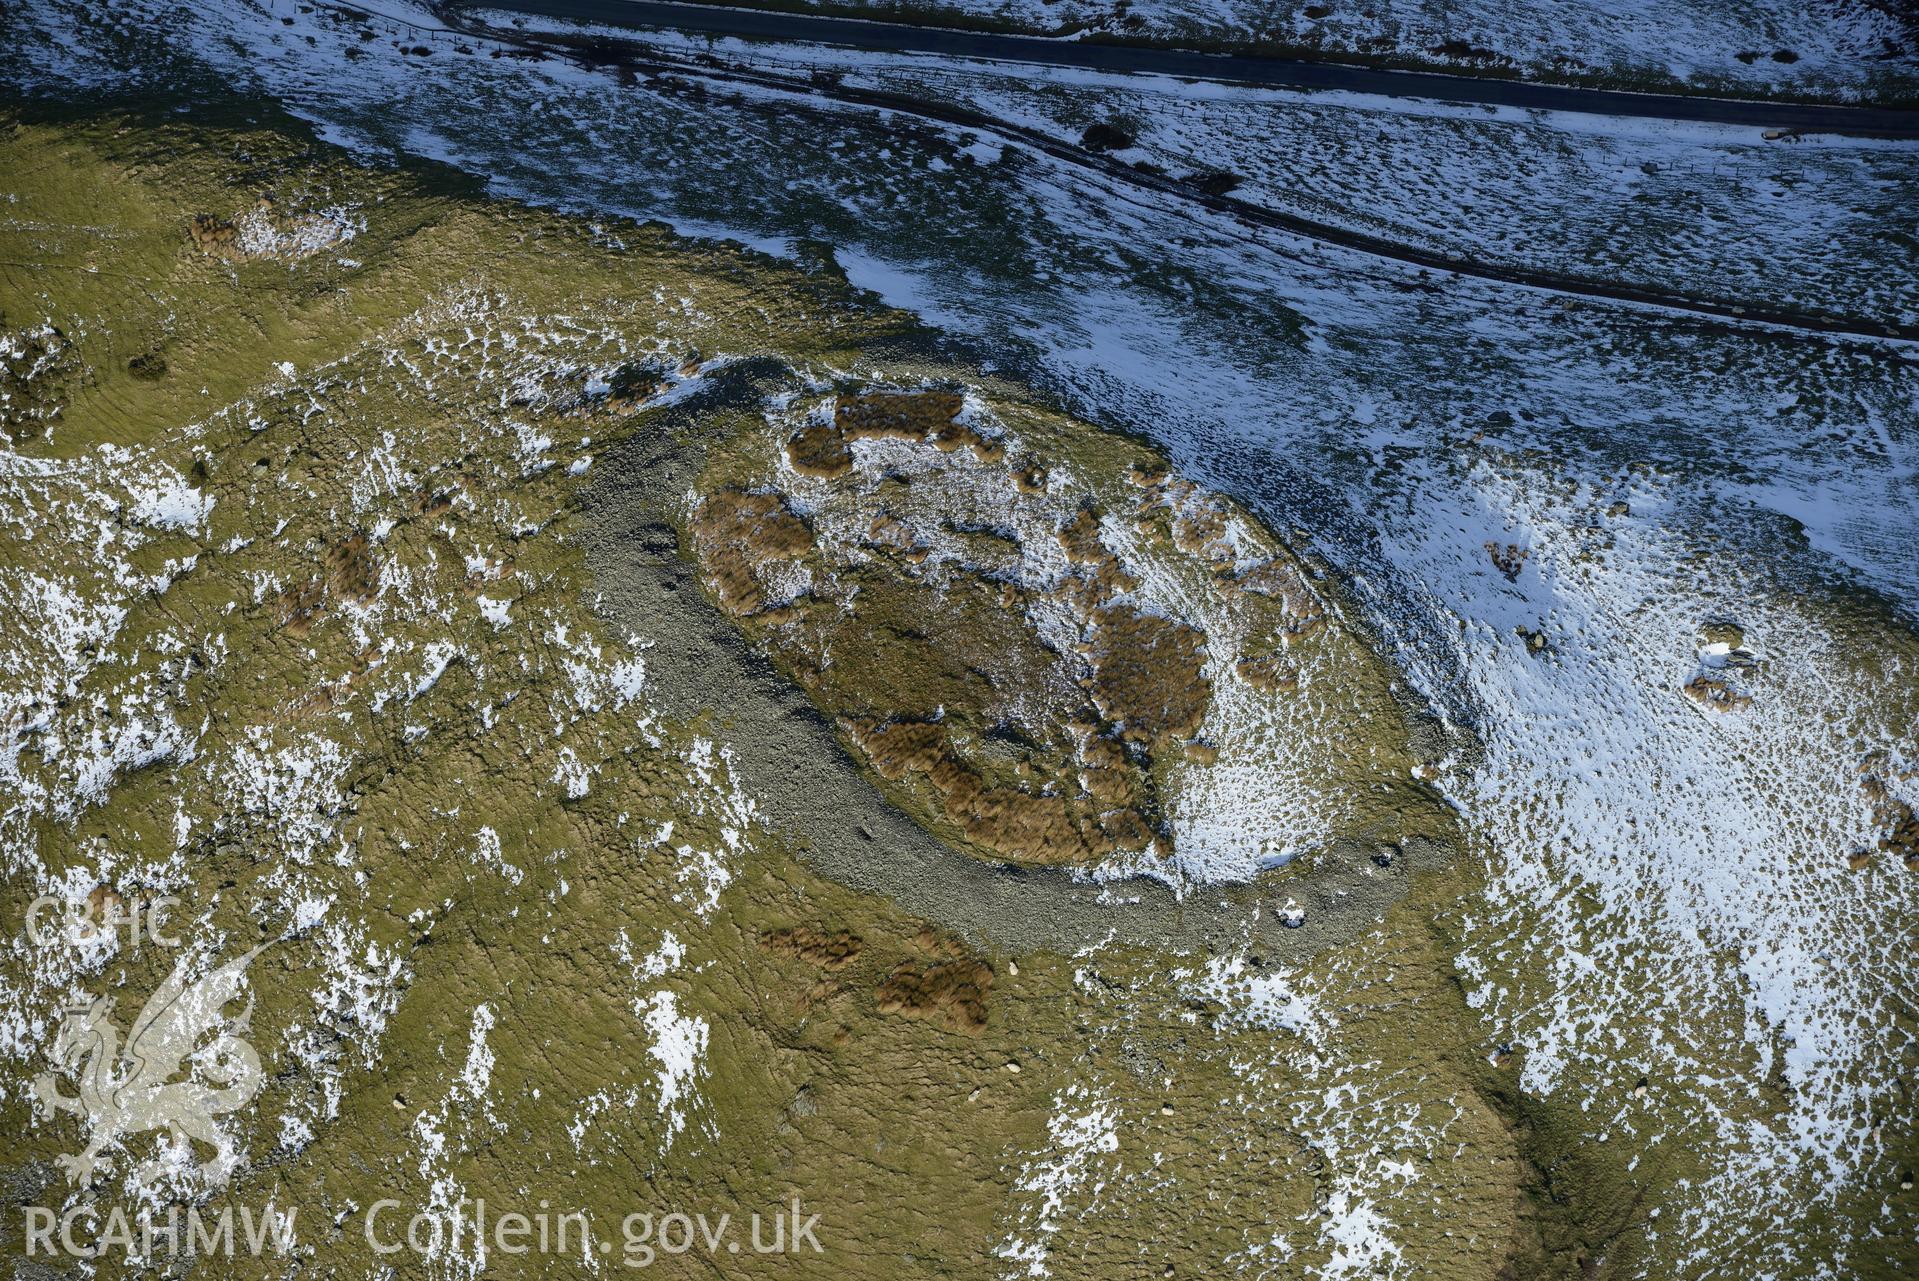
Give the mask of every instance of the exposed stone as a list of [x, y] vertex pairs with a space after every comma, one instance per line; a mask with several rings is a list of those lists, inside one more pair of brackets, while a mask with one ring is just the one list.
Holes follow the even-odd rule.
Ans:
[[1683, 687], [1682, 692], [1700, 706], [1716, 712], [1729, 712], [1738, 710], [1748, 705], [1751, 701], [1750, 697], [1737, 691], [1728, 682], [1701, 674], [1695, 677]]
[[1531, 550], [1517, 544], [1509, 543], [1502, 545], [1488, 540], [1484, 547], [1494, 567], [1510, 582], [1516, 582], [1526, 562], [1530, 559]]
[[335, 596], [363, 605], [370, 603], [378, 594], [382, 574], [365, 533], [357, 533], [330, 549], [325, 559], [325, 569], [328, 586]]
[[1262, 693], [1296, 689], [1298, 682], [1298, 671], [1279, 654], [1272, 653], [1238, 659], [1235, 665], [1235, 674]]
[[1738, 624], [1729, 620], [1710, 620], [1700, 628], [1699, 639], [1701, 646], [1723, 645], [1730, 651], [1740, 650], [1745, 644], [1745, 634], [1743, 628]]
[[940, 795], [945, 815], [959, 827], [967, 840], [997, 854], [1039, 864], [1082, 864], [1119, 849], [1141, 849], [1150, 839], [1150, 831], [1138, 816], [1108, 818], [1087, 805], [1076, 805], [1063, 796], [1032, 793], [1019, 788], [991, 786], [956, 756], [941, 725], [923, 722], [893, 722], [889, 724], [845, 725], [880, 777], [893, 781], [919, 775]]
[[840, 969], [850, 964], [861, 955], [863, 944], [860, 937], [844, 929], [827, 932], [803, 925], [770, 931], [760, 935], [760, 946], [778, 954], [796, 958], [826, 969]]
[[1099, 538], [1099, 519], [1090, 507], [1080, 507], [1072, 520], [1058, 530], [1056, 537], [1068, 560], [1077, 565], [1095, 565], [1115, 559]]
[[801, 475], [821, 479], [837, 479], [851, 472], [853, 462], [851, 450], [844, 436], [836, 426], [818, 424], [802, 429], [788, 441], [785, 450], [789, 465]]
[[761, 573], [770, 562], [799, 560], [813, 549], [812, 533], [806, 523], [788, 509], [781, 495], [725, 490], [709, 495], [694, 509], [689, 526], [711, 587], [726, 611], [741, 618], [759, 613], [767, 604]]
[[928, 1020], [955, 1032], [976, 1035], [985, 1029], [988, 1017], [987, 1001], [994, 978], [993, 970], [982, 961], [963, 958], [924, 964], [903, 961], [877, 986], [877, 1008], [883, 1013]]
[[1910, 803], [1892, 794], [1884, 777], [1876, 773], [1868, 773], [1862, 782], [1872, 802], [1875, 822], [1882, 831], [1874, 847], [1877, 851], [1897, 856], [1910, 868], [1919, 869], [1919, 819]]
[[204, 252], [221, 256], [235, 256], [234, 245], [237, 238], [237, 228], [233, 222], [207, 214], [197, 214], [190, 220], [189, 233], [195, 245]]
[[1128, 604], [1102, 608], [1094, 619], [1091, 694], [1103, 717], [1118, 726], [1126, 738], [1155, 745], [1192, 736], [1203, 722], [1212, 687], [1202, 672], [1203, 633], [1186, 623], [1141, 612]]

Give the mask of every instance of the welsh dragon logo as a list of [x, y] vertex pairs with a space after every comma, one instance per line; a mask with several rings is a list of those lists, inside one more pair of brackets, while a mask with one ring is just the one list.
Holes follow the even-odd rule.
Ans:
[[[62, 1111], [77, 1114], [89, 1125], [90, 1140], [81, 1154], [58, 1158], [61, 1167], [75, 1186], [89, 1187], [109, 1151], [148, 1131], [162, 1130], [175, 1140], [193, 1140], [216, 1149], [216, 1155], [196, 1168], [201, 1179], [220, 1183], [231, 1172], [232, 1156], [216, 1119], [245, 1105], [259, 1093], [264, 1076], [257, 1052], [244, 1040], [253, 1003], [231, 1020], [222, 1011], [242, 993], [245, 970], [264, 945], [196, 980], [190, 977], [189, 958], [182, 956], [169, 977], [147, 1001], [122, 1040], [112, 1017], [114, 998], [106, 997], [65, 1009], [50, 1054], [56, 1070], [38, 1076], [31, 1087], [42, 1116], [50, 1120]], [[74, 1083], [78, 1093], [65, 1095], [57, 1085], [62, 1077]], [[158, 1173], [164, 1162], [158, 1156], [141, 1173]]]

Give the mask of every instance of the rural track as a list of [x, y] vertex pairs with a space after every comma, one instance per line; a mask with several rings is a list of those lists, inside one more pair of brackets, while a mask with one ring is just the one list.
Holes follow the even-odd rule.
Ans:
[[1154, 45], [997, 33], [947, 26], [809, 15], [741, 6], [685, 3], [674, 0], [455, 0], [441, 8], [482, 8], [624, 27], [665, 29], [696, 35], [815, 44], [1129, 74], [1142, 74], [1293, 90], [1330, 91], [1464, 104], [1777, 129], [1919, 139], [1919, 110], [1613, 90], [1478, 76], [1390, 69], [1322, 60], [1205, 52]]

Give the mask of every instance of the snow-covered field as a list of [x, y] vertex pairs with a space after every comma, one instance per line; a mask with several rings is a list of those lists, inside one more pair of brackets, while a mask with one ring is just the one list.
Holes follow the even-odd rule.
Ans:
[[1072, 143], [1096, 124], [1120, 129], [1134, 141], [1114, 158], [1180, 175], [1231, 176], [1235, 198], [1478, 263], [1639, 285], [1717, 301], [1791, 306], [1863, 322], [1911, 322], [1919, 297], [1919, 172], [1911, 145], [1816, 135], [1768, 140], [1760, 130], [1478, 108], [1332, 94], [1305, 95], [1087, 73], [843, 54], [815, 49], [701, 43], [729, 57], [840, 73], [847, 82], [966, 106]]
[[[435, 157], [534, 202], [642, 217], [780, 252], [824, 240], [851, 278], [1103, 421], [1137, 430], [1280, 528], [1303, 528], [1359, 595], [1409, 683], [1478, 741], [1440, 781], [1461, 812], [1488, 888], [1458, 923], [1457, 966], [1492, 1032], [1527, 1051], [1524, 1088], [1580, 1105], [1589, 1139], [1702, 1152], [1717, 1176], [1668, 1190], [1662, 1217], [1640, 1225], [1682, 1276], [1843, 1276], [1886, 1244], [1805, 1231], [1809, 1206], [1906, 1234], [1880, 1123], [1900, 1103], [1919, 878], [1893, 865], [1855, 873], [1846, 857], [1875, 834], [1863, 765], [1908, 791], [1916, 760], [1912, 622], [1919, 604], [1919, 354], [1909, 345], [1730, 329], [1674, 315], [1424, 273], [1143, 197], [997, 139], [715, 82], [701, 91], [432, 45], [424, 58], [294, 3], [94, 6], [43, 0], [10, 16], [0, 76], [44, 94], [98, 93], [213, 75], [267, 95], [358, 152]], [[1780, 145], [1735, 133], [1389, 111], [1374, 103], [1247, 105], [1155, 84], [1100, 99], [1137, 124], [1144, 154], [1243, 173], [1251, 195], [1451, 247], [1704, 291], [1911, 318], [1918, 149], [1823, 141]], [[1801, 57], [1726, 74], [1813, 75], [1878, 37], [1888, 18], [1822, 6], [1788, 25], [1783, 6], [1730, 27], [1696, 5], [1661, 18], [1703, 28], [1678, 47], [1703, 66], [1760, 37]], [[1065, 132], [1082, 128], [1095, 92], [876, 68], [860, 74], [928, 82]], [[1736, 621], [1755, 655], [1737, 711], [1704, 709], [1681, 690], [1715, 660], [1701, 628]], [[1545, 49], [1591, 7], [1557, 5], [1541, 29], [1460, 27], [1460, 37]], [[1066, 1148], [1099, 1160], [1100, 1102], [1061, 1100]], [[1583, 39], [1651, 59], [1637, 10], [1580, 27]], [[1675, 1099], [1659, 1133], [1638, 1133], [1626, 1101], [1642, 1076]]]

